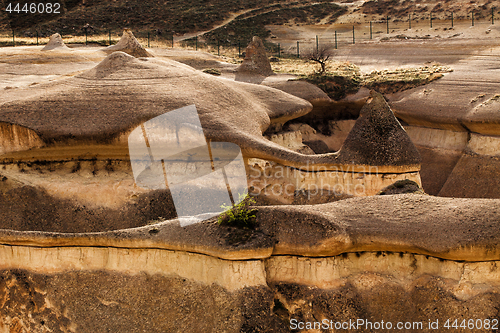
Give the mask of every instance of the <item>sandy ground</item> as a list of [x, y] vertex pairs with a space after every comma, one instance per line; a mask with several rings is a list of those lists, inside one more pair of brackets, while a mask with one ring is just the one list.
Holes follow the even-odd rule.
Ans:
[[[398, 23], [390, 28], [390, 33], [386, 34], [386, 23], [377, 23], [373, 25], [373, 39], [370, 39], [369, 24], [354, 25], [355, 29], [355, 44], [353, 44], [352, 31], [353, 25], [341, 24], [306, 26], [268, 26], [273, 35], [272, 42], [279, 43], [284, 52], [296, 55], [297, 51], [297, 41], [299, 41], [299, 53], [303, 54], [307, 50], [316, 47], [316, 35], [320, 44], [328, 44], [335, 48], [335, 31], [337, 31], [337, 45], [336, 58], [354, 62], [361, 57], [365, 58], [369, 55], [375, 55], [373, 63], [380, 64], [363, 70], [375, 69], [380, 70], [392, 65], [399, 66], [406, 65], [411, 62], [424, 63], [428, 61], [439, 61], [444, 64], [449, 64], [471, 54], [492, 46], [499, 45], [500, 29], [500, 24], [491, 25], [490, 23], [482, 22], [471, 27], [469, 22], [458, 22], [452, 30], [449, 24], [444, 23], [434, 24], [432, 30], [427, 23], [420, 22], [413, 25], [409, 30], [406, 23]], [[388, 39], [399, 43], [386, 44]], [[406, 41], [411, 42], [410, 44], [400, 43]], [[368, 54], [368, 52], [375, 52], [375, 54]]]

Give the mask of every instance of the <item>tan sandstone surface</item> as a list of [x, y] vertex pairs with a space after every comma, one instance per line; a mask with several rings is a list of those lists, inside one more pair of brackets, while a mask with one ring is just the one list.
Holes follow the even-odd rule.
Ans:
[[[289, 320], [310, 321], [347, 321], [361, 318], [372, 321], [440, 321], [441, 325], [449, 318], [497, 318], [500, 305], [499, 236], [500, 202], [494, 199], [443, 198], [423, 194], [373, 195], [398, 180], [413, 180], [420, 186], [420, 156], [424, 161], [423, 175], [434, 175], [434, 169], [442, 173], [429, 183], [434, 191], [448, 191], [449, 195], [496, 197], [498, 138], [482, 130], [494, 127], [494, 120], [481, 124], [483, 116], [494, 117], [495, 98], [486, 98], [477, 118], [470, 118], [478, 133], [421, 123], [400, 123], [382, 96], [374, 92], [363, 101], [359, 119], [339, 124], [339, 137], [330, 140], [325, 154], [316, 154], [304, 148], [308, 140], [326, 139], [302, 123], [286, 123], [310, 112], [316, 100], [330, 103], [316, 88], [302, 83], [275, 81], [271, 84], [258, 85], [219, 79], [172, 60], [153, 58], [135, 58], [117, 51], [95, 66], [95, 58], [68, 75], [71, 66], [62, 69], [56, 81], [4, 90], [0, 102], [0, 332], [245, 332], [292, 332]], [[294, 192], [277, 206], [256, 206], [256, 222], [247, 228], [217, 223], [216, 218], [181, 228], [168, 190], [145, 190], [134, 185], [125, 138], [131, 129], [160, 114], [190, 104], [196, 104], [206, 134], [210, 139], [238, 143], [250, 163], [269, 172], [278, 186], [294, 185]], [[341, 201], [303, 206], [296, 190], [306, 191], [326, 185], [343, 185]], [[364, 197], [345, 199], [355, 194], [356, 186], [368, 190]], [[65, 57], [51, 54], [52, 67]], [[66, 50], [59, 52], [80, 58], [82, 54]], [[16, 64], [12, 61], [0, 64], [10, 69]], [[266, 134], [273, 127], [284, 132]], [[286, 169], [289, 176], [277, 176]]]

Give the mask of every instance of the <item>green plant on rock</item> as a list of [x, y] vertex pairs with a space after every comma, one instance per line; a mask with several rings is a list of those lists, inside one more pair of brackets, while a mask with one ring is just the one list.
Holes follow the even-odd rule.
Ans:
[[234, 205], [221, 205], [221, 208], [225, 210], [218, 218], [218, 223], [242, 228], [246, 228], [253, 229], [255, 226], [256, 212], [258, 211], [250, 206], [256, 202], [247, 194], [243, 194], [239, 193], [239, 203]]

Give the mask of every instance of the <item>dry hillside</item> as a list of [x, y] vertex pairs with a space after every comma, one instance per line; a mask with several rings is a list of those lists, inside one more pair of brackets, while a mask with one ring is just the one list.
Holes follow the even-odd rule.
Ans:
[[[123, 0], [61, 0], [61, 14], [32, 14], [20, 12], [7, 13], [5, 10], [11, 1], [4, 0], [0, 1], [0, 30], [21, 30], [32, 29], [58, 31], [65, 34], [80, 34], [87, 24], [94, 30], [120, 29], [126, 26], [135, 30], [158, 29], [165, 32], [179, 34], [200, 31], [206, 31], [225, 23], [236, 25], [247, 24], [254, 25], [291, 23], [300, 24], [309, 24], [328, 23], [340, 16], [342, 21], [363, 21], [390, 16], [392, 20], [404, 20], [412, 13], [416, 19], [428, 17], [428, 13], [432, 11], [436, 17], [447, 17], [453, 11], [458, 19], [466, 18], [473, 9], [477, 18], [490, 16], [496, 0], [359, 0], [328, 1], [322, 0], [193, 0], [174, 0], [170, 1], [148, 0], [139, 1]], [[20, 0], [21, 8], [25, 2]], [[48, 0], [43, 0], [39, 2], [52, 2]], [[495, 12], [500, 11], [499, 5]], [[234, 23], [229, 22], [235, 17]], [[336, 5], [341, 5], [340, 11]]]

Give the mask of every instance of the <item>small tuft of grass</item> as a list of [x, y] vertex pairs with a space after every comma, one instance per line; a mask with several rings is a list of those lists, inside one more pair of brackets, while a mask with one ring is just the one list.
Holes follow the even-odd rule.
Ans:
[[235, 227], [240, 228], [250, 229], [254, 229], [256, 225], [256, 214], [257, 210], [250, 207], [255, 203], [255, 200], [251, 198], [248, 194], [239, 194], [239, 198], [240, 202], [232, 206], [224, 205], [220, 206], [226, 211], [218, 217], [218, 223], [221, 225], [226, 225]]
[[470, 102], [472, 104], [485, 97], [485, 94], [479, 94], [479, 95], [472, 99]]

